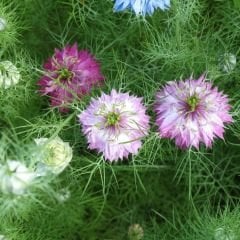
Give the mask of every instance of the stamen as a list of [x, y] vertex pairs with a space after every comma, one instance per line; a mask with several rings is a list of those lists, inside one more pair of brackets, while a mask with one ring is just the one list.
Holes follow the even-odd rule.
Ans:
[[107, 126], [114, 126], [118, 123], [120, 119], [120, 115], [119, 114], [114, 112], [110, 112], [110, 114], [109, 112], [106, 118], [107, 122]]
[[189, 107], [191, 112], [195, 111], [198, 105], [199, 101], [198, 97], [194, 94], [194, 95], [189, 97], [186, 102], [187, 102], [187, 103]]
[[72, 79], [73, 73], [66, 68], [63, 68], [59, 70], [58, 73], [59, 74], [57, 79], [59, 83], [60, 82], [65, 80], [70, 81]]

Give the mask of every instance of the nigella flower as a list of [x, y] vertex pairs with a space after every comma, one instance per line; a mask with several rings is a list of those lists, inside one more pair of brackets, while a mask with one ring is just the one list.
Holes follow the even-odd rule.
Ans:
[[72, 45], [74, 46], [67, 46], [61, 50], [56, 49], [53, 57], [48, 60], [44, 65], [45, 74], [38, 83], [40, 86], [40, 93], [43, 95], [48, 95], [51, 99], [51, 105], [54, 106], [59, 107], [60, 111], [67, 111], [67, 105], [72, 102], [76, 98], [78, 98], [86, 94], [90, 91], [92, 87], [98, 85], [102, 82], [104, 78], [100, 71], [99, 66], [96, 60], [91, 56], [89, 52], [85, 51], [78, 51], [77, 44]]
[[32, 183], [33, 181], [37, 176], [34, 171], [31, 170], [24, 164], [18, 161], [14, 160], [8, 160], [5, 165], [0, 165], [0, 191], [1, 191], [6, 194], [10, 194], [21, 195], [25, 193], [27, 189]]
[[35, 139], [36, 144], [41, 148], [40, 157], [37, 167], [37, 172], [39, 176], [43, 176], [47, 174], [48, 172], [52, 172], [54, 174], [58, 174], [62, 172], [69, 164], [72, 159], [73, 154], [72, 153], [72, 149], [69, 144], [69, 143], [65, 142], [60, 138], [58, 137], [53, 138], [55, 139], [41, 138]]
[[20, 73], [16, 66], [11, 62], [9, 61], [4, 61], [0, 62], [0, 87], [6, 89], [18, 83], [20, 79]]
[[130, 154], [136, 154], [141, 146], [141, 139], [147, 134], [149, 126], [149, 118], [146, 114], [146, 109], [142, 103], [142, 98], [131, 96], [127, 93], [122, 93], [112, 90], [110, 95], [103, 94], [97, 99], [92, 100], [89, 107], [79, 115], [80, 122], [82, 123], [83, 131], [87, 138], [90, 149], [95, 149], [103, 154], [105, 158], [111, 161], [115, 161], [119, 159], [122, 159]]
[[209, 82], [205, 82], [205, 77], [203, 74], [199, 79], [195, 80], [191, 78], [184, 81], [174, 82], [169, 82], [162, 90], [157, 93], [157, 98], [155, 108], [157, 114], [157, 118], [156, 122], [159, 128], [160, 134], [161, 137], [175, 139], [176, 144], [182, 148], [187, 148], [193, 146], [198, 148], [200, 143], [204, 143], [207, 147], [211, 147], [214, 138], [218, 137], [223, 139], [224, 128], [224, 124], [233, 122], [231, 115], [229, 113], [230, 107], [227, 96], [221, 92]]
[[130, 9], [134, 11], [136, 15], [141, 15], [145, 16], [146, 14], [151, 15], [152, 15], [155, 9], [159, 8], [163, 10], [167, 9], [170, 5], [170, 0], [116, 0], [114, 7], [115, 11], [122, 11], [126, 9]]

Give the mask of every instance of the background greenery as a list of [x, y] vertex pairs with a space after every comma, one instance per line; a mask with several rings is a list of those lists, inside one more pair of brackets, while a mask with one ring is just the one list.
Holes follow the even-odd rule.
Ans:
[[[74, 156], [71, 166], [55, 179], [47, 179], [32, 190], [31, 194], [20, 199], [0, 196], [0, 232], [10, 239], [23, 240], [116, 240], [127, 239], [128, 227], [135, 222], [141, 224], [145, 234], [144, 239], [225, 240], [240, 240], [240, 211], [239, 206], [240, 186], [240, 113], [240, 71], [239, 61], [233, 71], [224, 74], [219, 66], [219, 59], [226, 51], [235, 54], [238, 58], [240, 47], [240, 11], [238, 1], [202, 0], [172, 0], [170, 10], [165, 12], [158, 11], [151, 17], [142, 18], [134, 16], [131, 12], [113, 13], [113, 1], [107, 0], [0, 0], [0, 16], [6, 18], [8, 23], [6, 31], [0, 33], [0, 60], [11, 60], [21, 71], [22, 79], [19, 84], [8, 90], [0, 89], [0, 127], [1, 133], [0, 157], [2, 162], [7, 157], [29, 161], [29, 155], [34, 150], [33, 139], [37, 137], [50, 137], [57, 134], [73, 146]], [[54, 53], [54, 49], [77, 42], [80, 49], [89, 49], [99, 61], [106, 80], [101, 90], [108, 93], [113, 87], [143, 97], [152, 118], [152, 128], [149, 136], [145, 139], [143, 147], [138, 155], [125, 161], [109, 164], [93, 151], [89, 151], [77, 119], [77, 114], [89, 103], [89, 96], [74, 104], [75, 110], [66, 115], [60, 114], [55, 110], [49, 108], [48, 99], [39, 96], [36, 83], [41, 75], [43, 62]], [[223, 91], [230, 96], [234, 123], [226, 130], [225, 141], [217, 140], [212, 149], [205, 149], [184, 151], [177, 149], [173, 142], [165, 139], [159, 139], [154, 124], [154, 114], [151, 109], [155, 98], [156, 91], [169, 80], [188, 78], [191, 74], [196, 78], [204, 72]], [[67, 188], [71, 193], [71, 197], [64, 203], [57, 200], [56, 193], [63, 188]], [[96, 89], [90, 96], [98, 96], [101, 91]]]

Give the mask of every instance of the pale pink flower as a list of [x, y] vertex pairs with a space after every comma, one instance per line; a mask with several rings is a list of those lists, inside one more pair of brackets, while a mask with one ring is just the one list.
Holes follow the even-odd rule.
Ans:
[[112, 89], [110, 95], [103, 94], [97, 99], [93, 99], [87, 109], [80, 114], [79, 117], [84, 133], [87, 137], [90, 149], [96, 149], [99, 153], [103, 153], [104, 158], [113, 161], [120, 159], [127, 158], [131, 154], [137, 154], [139, 149], [142, 145], [141, 140], [147, 134], [149, 126], [149, 118], [146, 114], [146, 109], [142, 103], [142, 98], [131, 96], [127, 93], [119, 93]]
[[198, 149], [200, 143], [203, 143], [210, 148], [215, 138], [223, 138], [224, 129], [224, 125], [233, 121], [229, 111], [231, 107], [228, 103], [228, 99], [226, 95], [218, 91], [217, 87], [213, 87], [211, 83], [206, 81], [205, 76], [203, 75], [197, 80], [191, 78], [184, 81], [177, 82], [173, 81], [169, 82], [162, 90], [157, 93], [157, 98], [155, 108], [157, 114], [157, 118], [156, 122], [159, 128], [160, 136], [166, 138], [175, 139], [176, 145], [182, 148], [187, 148], [193, 146]]

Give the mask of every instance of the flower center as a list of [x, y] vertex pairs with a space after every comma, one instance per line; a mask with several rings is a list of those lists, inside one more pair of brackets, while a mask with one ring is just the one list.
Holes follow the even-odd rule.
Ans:
[[52, 165], [56, 157], [56, 151], [53, 147], [49, 147], [47, 150], [46, 157], [46, 161], [45, 159], [46, 163], [47, 164], [48, 164]]
[[199, 102], [199, 100], [197, 96], [196, 95], [192, 95], [194, 96], [190, 96], [187, 100], [187, 103], [189, 107], [191, 112], [195, 111], [197, 106]]
[[119, 114], [114, 112], [110, 112], [106, 117], [107, 122], [107, 126], [114, 126], [118, 123], [120, 119], [120, 115]]
[[66, 68], [63, 68], [58, 71], [59, 76], [58, 74], [58, 79], [60, 82], [64, 80], [68, 80], [67, 81], [71, 80], [71, 79], [73, 75], [73, 73]]

